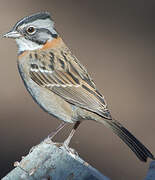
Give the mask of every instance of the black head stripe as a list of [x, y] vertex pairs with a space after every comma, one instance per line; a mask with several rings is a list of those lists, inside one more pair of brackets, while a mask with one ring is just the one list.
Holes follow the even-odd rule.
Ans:
[[46, 43], [48, 39], [42, 38], [41, 39], [40, 33], [42, 33], [49, 34], [52, 38], [56, 38], [57, 39], [58, 38], [58, 34], [54, 34], [50, 31], [48, 29], [42, 28], [38, 28], [40, 29], [37, 29], [35, 34], [31, 36], [27, 36], [26, 34], [25, 39], [26, 39], [30, 40], [40, 45], [42, 45]]
[[47, 18], [51, 19], [50, 14], [51, 13], [45, 12], [39, 12], [41, 13], [37, 13], [30, 16], [24, 18], [20, 20], [15, 24], [14, 28], [15, 28], [22, 25], [22, 24], [26, 24], [34, 21], [40, 19], [47, 19]]

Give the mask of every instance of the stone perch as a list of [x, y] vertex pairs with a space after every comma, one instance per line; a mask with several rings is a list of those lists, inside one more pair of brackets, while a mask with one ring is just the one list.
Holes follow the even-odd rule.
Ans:
[[2, 180], [110, 180], [110, 179], [101, 174], [101, 173], [79, 157], [77, 153], [72, 149], [68, 151], [60, 144], [54, 143], [47, 139], [46, 140], [33, 148], [32, 152], [27, 155], [27, 156], [22, 158], [21, 162], [16, 162], [15, 161], [14, 166], [16, 166], [9, 174], [5, 176]]
[[150, 166], [146, 177], [145, 180], [155, 180], [155, 161], [152, 161], [150, 164]]
[[[22, 158], [21, 162], [16, 162], [15, 161], [14, 166], [16, 166], [9, 174], [5, 176], [2, 180], [110, 180], [110, 179], [102, 174], [97, 170], [91, 166], [89, 164], [79, 157], [77, 153], [72, 149], [69, 150], [71, 151], [66, 150], [60, 143], [53, 143], [50, 139], [46, 139], [46, 140], [42, 142], [38, 145], [34, 147], [32, 151], [25, 157], [22, 157]], [[155, 180], [155, 161], [150, 162], [150, 166], [146, 177], [145, 180]]]

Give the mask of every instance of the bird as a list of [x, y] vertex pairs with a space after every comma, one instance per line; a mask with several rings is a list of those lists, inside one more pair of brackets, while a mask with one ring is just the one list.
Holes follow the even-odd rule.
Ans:
[[111, 115], [104, 97], [98, 90], [94, 82], [88, 73], [87, 70], [74, 55], [65, 43], [56, 29], [54, 22], [49, 12], [39, 12], [23, 18], [17, 22], [9, 32], [3, 35], [3, 37], [15, 39], [18, 47], [18, 54], [17, 63], [19, 72], [26, 88], [36, 103], [46, 112], [62, 121], [56, 130], [49, 135], [51, 139], [63, 128], [69, 123], [73, 123], [73, 127], [69, 135], [63, 144], [67, 149], [76, 130], [84, 120], [91, 120], [104, 125], [112, 130], [135, 154], [141, 161], [146, 162], [148, 158], [155, 159], [152, 153], [131, 133]]

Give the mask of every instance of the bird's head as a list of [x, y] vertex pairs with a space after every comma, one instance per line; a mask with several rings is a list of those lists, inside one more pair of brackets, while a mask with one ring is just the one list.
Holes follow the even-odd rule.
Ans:
[[16, 40], [18, 46], [19, 52], [22, 52], [28, 50], [34, 50], [42, 48], [47, 41], [51, 41], [58, 38], [58, 34], [55, 29], [54, 27], [54, 23], [50, 16], [50, 14], [46, 12], [40, 12], [42, 13], [37, 13], [30, 16], [24, 18], [18, 21], [14, 26], [11, 31], [10, 31], [4, 35], [3, 36], [3, 37], [12, 38]]

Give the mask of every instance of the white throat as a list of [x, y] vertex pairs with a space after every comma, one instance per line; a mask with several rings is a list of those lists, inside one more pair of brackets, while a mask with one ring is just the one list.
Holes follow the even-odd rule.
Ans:
[[34, 50], [39, 49], [43, 47], [43, 45], [39, 45], [36, 43], [26, 39], [23, 37], [19, 37], [21, 38], [17, 38], [16, 41], [16, 42], [18, 46], [18, 52], [21, 52], [29, 50]]

